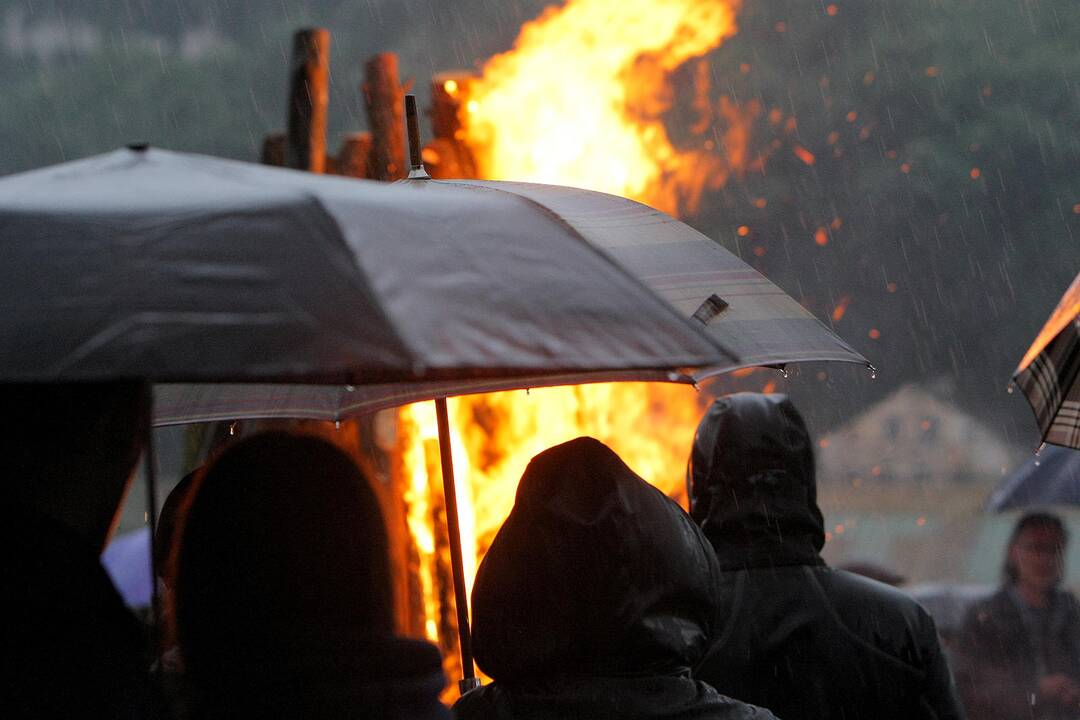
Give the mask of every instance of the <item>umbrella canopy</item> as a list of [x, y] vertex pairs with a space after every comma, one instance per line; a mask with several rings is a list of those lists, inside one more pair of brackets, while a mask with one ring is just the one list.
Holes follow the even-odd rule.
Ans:
[[[165, 384], [155, 401], [156, 423], [244, 417], [308, 417], [330, 419], [421, 399], [536, 385], [631, 379], [686, 380], [743, 366], [811, 360], [866, 361], [777, 288], [712, 241], [662, 213], [611, 195], [539, 185], [418, 179], [387, 185], [142, 148], [134, 148], [0, 180], [0, 381], [70, 381], [137, 377]], [[465, 678], [472, 678], [465, 585], [462, 575], [445, 399], [436, 402]], [[746, 358], [726, 346], [729, 337], [745, 349]]]
[[991, 495], [988, 505], [991, 510], [1002, 511], [1031, 506], [1062, 505], [1080, 505], [1080, 451], [1048, 445], [1035, 456], [1031, 457], [1016, 471], [1002, 482]]
[[298, 417], [333, 420], [430, 398], [519, 388], [621, 380], [696, 380], [741, 367], [812, 361], [869, 362], [782, 290], [708, 237], [663, 213], [636, 202], [606, 194], [567, 187], [508, 182], [408, 180], [398, 185], [418, 185], [439, 191], [480, 191], [493, 193], [546, 213], [600, 254], [632, 274], [687, 319], [693, 318], [715, 342], [721, 343], [732, 355], [684, 377], [642, 368], [599, 371], [548, 373], [542, 376], [478, 377], [438, 382], [391, 383], [361, 386], [248, 384], [241, 386], [182, 384], [157, 386], [154, 418], [157, 424], [175, 424], [201, 420], [270, 417]]
[[1078, 275], [1022, 360], [1014, 375], [1014, 380], [1026, 396], [1033, 409], [1045, 442], [1068, 447], [1080, 449], [1080, 345], [1080, 275]]
[[646, 370], [663, 373], [737, 361], [723, 346], [545, 208], [514, 193], [485, 187], [427, 181], [387, 185], [144, 148], [130, 149], [0, 179], [0, 379], [8, 381], [98, 380], [125, 377], [188, 382], [257, 381], [359, 384], [404, 381], [497, 378], [604, 371]]

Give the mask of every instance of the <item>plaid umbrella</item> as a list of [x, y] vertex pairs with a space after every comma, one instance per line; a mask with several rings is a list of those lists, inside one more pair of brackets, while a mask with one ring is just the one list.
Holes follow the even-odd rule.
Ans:
[[1026, 396], [1033, 409], [1045, 442], [1080, 449], [1080, 332], [1080, 274], [1069, 288], [1021, 362], [1014, 375], [1014, 380]]

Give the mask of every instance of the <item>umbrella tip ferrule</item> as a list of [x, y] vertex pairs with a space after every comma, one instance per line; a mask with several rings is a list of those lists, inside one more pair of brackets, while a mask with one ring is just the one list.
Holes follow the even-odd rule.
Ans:
[[408, 175], [408, 179], [431, 179], [423, 165], [418, 115], [415, 96], [410, 94], [405, 96], [405, 110], [409, 152], [410, 167]]

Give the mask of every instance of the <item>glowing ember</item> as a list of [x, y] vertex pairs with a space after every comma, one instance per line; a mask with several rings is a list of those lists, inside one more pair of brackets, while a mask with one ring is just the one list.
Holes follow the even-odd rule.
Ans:
[[815, 155], [805, 148], [797, 144], [793, 149], [793, 151], [798, 158], [807, 165], [813, 165], [815, 162]]
[[469, 146], [476, 152], [481, 177], [567, 184], [634, 198], [670, 212], [695, 208], [703, 187], [717, 188], [725, 182], [733, 169], [740, 169], [746, 141], [745, 124], [729, 103], [714, 109], [704, 94], [708, 89], [708, 73], [699, 73], [694, 84], [699, 97], [694, 106], [702, 116], [694, 130], [711, 138], [714, 113], [728, 124], [723, 140], [726, 158], [704, 151], [676, 149], [671, 143], [662, 118], [674, 101], [668, 78], [677, 67], [711, 50], [736, 32], [735, 15], [740, 0], [573, 0], [560, 7], [552, 7], [523, 27], [513, 50], [493, 58], [483, 67], [483, 76], [470, 85], [463, 122]]
[[839, 322], [845, 315], [849, 304], [851, 300], [850, 296], [843, 296], [834, 308], [831, 315], [833, 322]]

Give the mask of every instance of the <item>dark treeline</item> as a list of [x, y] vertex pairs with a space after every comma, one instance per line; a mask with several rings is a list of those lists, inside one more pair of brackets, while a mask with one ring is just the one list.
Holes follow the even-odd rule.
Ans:
[[710, 58], [715, 89], [744, 105], [761, 105], [752, 140], [753, 152], [767, 156], [764, 173], [752, 172], [711, 198], [697, 223], [793, 294], [869, 357], [880, 369], [878, 381], [836, 372], [838, 386], [813, 390], [811, 382], [798, 383], [804, 406], [846, 411], [907, 381], [944, 377], [954, 381], [959, 401], [988, 420], [1002, 422], [1027, 447], [1035, 441], [1028, 408], [1004, 392], [1009, 375], [1080, 265], [1080, 18], [1066, 1], [1028, 3], [1011, 0], [898, 0], [828, 4], [774, 1], [744, 3], [739, 33]]

